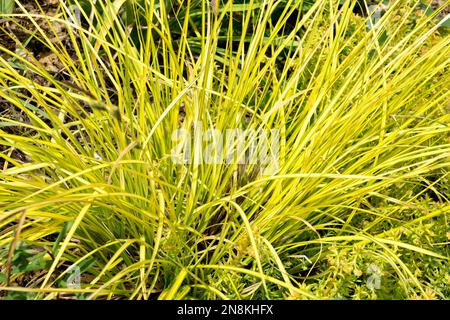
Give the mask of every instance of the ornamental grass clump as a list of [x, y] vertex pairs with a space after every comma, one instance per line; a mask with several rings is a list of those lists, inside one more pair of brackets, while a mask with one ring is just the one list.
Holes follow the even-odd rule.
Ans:
[[[428, 277], [422, 277], [412, 261], [427, 260], [444, 267], [450, 260], [444, 245], [429, 246], [424, 237], [412, 242], [408, 232], [435, 218], [446, 223], [449, 206], [448, 179], [450, 143], [449, 86], [450, 40], [442, 7], [434, 11], [421, 9], [418, 1], [391, 1], [375, 19], [353, 13], [360, 1], [205, 1], [99, 1], [94, 6], [82, 1], [59, 2], [50, 13], [37, 2], [30, 6], [17, 1], [14, 14], [2, 15], [0, 57], [0, 293], [7, 297], [45, 299], [72, 297], [83, 299], [261, 299], [363, 297], [445, 297], [445, 289], [434, 290]], [[335, 288], [353, 276], [349, 289], [344, 295]]]

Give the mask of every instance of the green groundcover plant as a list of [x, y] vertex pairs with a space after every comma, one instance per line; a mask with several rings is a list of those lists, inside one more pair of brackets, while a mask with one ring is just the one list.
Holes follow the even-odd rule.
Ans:
[[[218, 1], [99, 0], [95, 2], [61, 1], [51, 11], [39, 1], [16, 1], [14, 12], [0, 15], [0, 228], [0, 296], [9, 299], [367, 299], [445, 299], [450, 297], [449, 252], [450, 231], [448, 227], [450, 144], [449, 85], [450, 39], [448, 29], [447, 0], [439, 9], [424, 1], [407, 0], [386, 2], [375, 8], [363, 1], [315, 0]], [[277, 132], [278, 144], [271, 155], [277, 165], [269, 172], [264, 162], [226, 161], [208, 164], [204, 151], [221, 143], [218, 136], [197, 137], [198, 127], [224, 132], [230, 129]], [[266, 146], [264, 140], [252, 136], [244, 142], [243, 153]], [[175, 131], [193, 135], [190, 152], [180, 147]], [[355, 13], [362, 4], [366, 14]]]

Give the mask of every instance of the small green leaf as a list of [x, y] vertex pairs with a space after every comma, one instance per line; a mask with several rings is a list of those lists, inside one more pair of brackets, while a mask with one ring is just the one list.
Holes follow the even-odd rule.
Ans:
[[9, 291], [5, 298], [7, 300], [31, 300], [35, 294], [31, 292], [25, 292]]
[[96, 261], [95, 260], [93, 257], [89, 257], [78, 264], [78, 265], [80, 269], [80, 273], [82, 273], [86, 271], [95, 264]]
[[15, 1], [13, 0], [0, 0], [0, 14], [12, 14], [14, 10], [15, 5]]
[[439, 25], [442, 27], [446, 28], [450, 28], [450, 17], [448, 17]]
[[70, 229], [73, 223], [73, 221], [69, 221], [64, 223], [63, 229], [59, 234], [53, 245], [52, 252], [52, 253], [54, 257], [57, 253], [59, 249], [59, 245], [60, 243], [66, 235], [67, 233]]
[[387, 39], [388, 39], [388, 35], [386, 31], [386, 29], [380, 36], [378, 40], [380, 46], [381, 46], [386, 43]]

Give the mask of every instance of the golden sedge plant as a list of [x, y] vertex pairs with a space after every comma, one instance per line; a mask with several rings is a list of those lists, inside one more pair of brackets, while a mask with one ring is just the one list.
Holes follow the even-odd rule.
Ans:
[[[437, 186], [448, 177], [450, 143], [448, 73], [450, 58], [450, 39], [441, 29], [447, 18], [439, 10], [410, 22], [417, 9], [418, 1], [392, 1], [378, 19], [353, 14], [357, 1], [311, 0], [309, 9], [298, 11], [304, 1], [250, 0], [244, 4], [231, 1], [99, 1], [93, 6], [63, 0], [51, 15], [37, 4], [33, 11], [16, 0], [16, 13], [0, 16], [2, 37], [10, 39], [0, 49], [0, 245], [2, 249], [0, 291], [4, 295], [21, 292], [29, 298], [50, 299], [72, 296], [89, 299], [153, 299], [332, 298], [331, 292], [314, 290], [315, 284], [334, 275], [321, 266], [332, 258], [323, 253], [330, 248], [370, 247], [372, 254], [392, 269], [406, 297], [412, 292], [425, 293], [427, 285], [403, 261], [398, 248], [447, 262], [449, 257], [436, 251], [392, 237], [392, 232], [450, 212], [449, 195]], [[231, 161], [205, 162], [206, 145], [215, 147], [224, 140], [215, 135], [204, 138], [196, 135], [209, 129], [224, 132], [229, 129], [277, 132], [278, 144], [271, 155], [276, 164], [269, 172], [262, 162]], [[35, 250], [41, 259], [34, 270], [28, 271], [17, 268], [21, 250]], [[378, 229], [401, 211], [414, 209], [424, 213], [419, 217]], [[426, 192], [434, 192], [441, 202], [431, 210], [421, 206], [417, 200]], [[243, 153], [265, 146], [265, 141], [252, 136], [244, 143]], [[189, 151], [177, 139], [176, 131], [193, 135]], [[388, 190], [400, 186], [409, 191], [421, 186], [417, 192], [392, 194]], [[77, 284], [70, 281], [75, 269], [79, 271]]]

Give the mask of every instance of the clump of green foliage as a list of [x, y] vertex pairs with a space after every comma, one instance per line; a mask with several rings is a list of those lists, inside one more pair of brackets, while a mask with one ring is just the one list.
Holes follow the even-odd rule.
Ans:
[[[449, 298], [448, 241], [450, 125], [448, 80], [450, 37], [441, 30], [448, 18], [439, 16], [444, 7], [426, 14], [420, 1], [392, 1], [377, 21], [353, 13], [358, 1], [319, 0], [251, 1], [97, 1], [94, 7], [74, 0], [71, 7], [62, 2], [51, 16], [37, 4], [33, 13], [17, 0], [15, 15], [7, 15], [9, 27], [1, 26], [2, 37], [8, 37], [14, 47], [0, 46], [0, 181], [0, 245], [3, 253], [0, 258], [0, 293], [9, 298], [59, 299], [69, 294], [81, 299], [289, 299], [328, 298], [338, 299]], [[203, 164], [201, 152], [192, 152], [188, 162], [180, 165], [172, 160], [172, 133], [181, 127], [189, 131], [201, 122], [203, 128], [228, 129], [280, 130], [279, 171], [264, 177], [259, 164]], [[81, 273], [79, 287], [68, 286], [68, 277], [75, 266]], [[18, 40], [17, 29], [26, 36]]]

